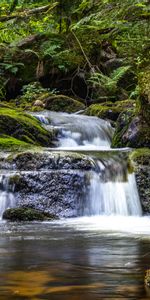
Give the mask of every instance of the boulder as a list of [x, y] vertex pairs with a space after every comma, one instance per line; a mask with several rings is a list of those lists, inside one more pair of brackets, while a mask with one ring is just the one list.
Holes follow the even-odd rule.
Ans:
[[51, 110], [52, 111], [63, 112], [72, 113], [80, 111], [85, 109], [85, 105], [77, 100], [73, 99], [70, 97], [63, 95], [54, 95], [49, 97], [43, 101], [45, 105], [45, 109]]
[[89, 181], [90, 171], [93, 167], [91, 160], [85, 155], [76, 153], [50, 152], [34, 152], [28, 151], [13, 155], [13, 153], [2, 161], [1, 159], [0, 168], [7, 169], [7, 172], [13, 168], [14, 172], [9, 175], [9, 185], [14, 186], [15, 206], [18, 208], [31, 208], [39, 211], [43, 213], [47, 213], [56, 217], [74, 217], [82, 214], [83, 204], [86, 198]]
[[108, 101], [110, 102], [107, 102], [99, 104], [93, 104], [88, 107], [85, 111], [85, 114], [91, 116], [95, 116], [103, 119], [107, 119], [112, 121], [116, 121], [119, 116], [122, 112], [123, 111], [129, 109], [134, 109], [135, 105], [135, 101], [131, 100], [126, 100], [124, 101], [116, 101], [115, 103]]
[[44, 107], [44, 105], [42, 101], [40, 100], [36, 100], [33, 104], [33, 106], [42, 107]]
[[55, 136], [55, 132], [53, 128], [49, 131], [48, 131], [43, 128], [38, 120], [30, 115], [25, 113], [18, 110], [2, 107], [0, 107], [0, 134], [3, 139], [7, 137], [8, 138], [14, 138], [23, 142], [35, 145], [42, 146], [52, 146], [52, 141]]
[[42, 212], [38, 210], [30, 208], [23, 207], [21, 208], [15, 208], [7, 209], [3, 214], [2, 218], [6, 220], [13, 221], [43, 221], [48, 220], [48, 221], [56, 219], [55, 217], [47, 213]]
[[123, 112], [118, 118], [116, 127], [112, 142], [112, 147], [129, 147], [133, 148], [150, 147], [150, 134], [149, 125], [145, 122], [144, 122], [139, 115], [135, 116], [133, 112], [128, 110], [127, 112]]

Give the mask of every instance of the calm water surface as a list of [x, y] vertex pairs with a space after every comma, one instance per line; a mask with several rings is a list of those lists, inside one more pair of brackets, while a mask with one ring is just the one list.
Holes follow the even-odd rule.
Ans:
[[[0, 222], [0, 300], [10, 300], [27, 299], [36, 300], [40, 299], [61, 300], [77, 300], [84, 299], [89, 300], [118, 299], [150, 299], [150, 292], [144, 288], [144, 274], [146, 269], [150, 268], [150, 237], [147, 230], [141, 233], [130, 230], [128, 225], [127, 230], [120, 230], [120, 233], [115, 227], [115, 222], [120, 229], [119, 219], [116, 221], [111, 220], [112, 230], [108, 230], [106, 218], [95, 221], [91, 218], [84, 218], [80, 220], [61, 221], [52, 223], [10, 223]], [[136, 220], [130, 218], [129, 222], [132, 228], [136, 224]]]

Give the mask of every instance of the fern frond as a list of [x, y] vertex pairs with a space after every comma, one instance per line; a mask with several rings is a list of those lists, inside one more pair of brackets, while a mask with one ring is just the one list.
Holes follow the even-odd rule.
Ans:
[[132, 66], [124, 66], [120, 67], [113, 71], [110, 75], [110, 76], [114, 81], [118, 82], [127, 72], [131, 67]]

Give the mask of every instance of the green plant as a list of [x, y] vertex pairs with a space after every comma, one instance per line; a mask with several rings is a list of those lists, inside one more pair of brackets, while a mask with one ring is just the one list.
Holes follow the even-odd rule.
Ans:
[[11, 63], [0, 63], [0, 65], [4, 71], [8, 72], [9, 73], [14, 74], [16, 75], [19, 69], [19, 68], [23, 68], [24, 66], [24, 64], [22, 63], [17, 63], [13, 62]]
[[109, 75], [111, 76], [107, 76], [102, 73], [98, 72], [96, 72], [92, 73], [90, 78], [91, 79], [87, 80], [95, 86], [101, 86], [106, 89], [109, 93], [115, 93], [117, 89], [117, 85], [119, 81], [127, 72], [130, 68], [130, 66], [124, 66], [119, 68], [118, 68]]
[[48, 93], [50, 95], [57, 94], [58, 91], [56, 89], [44, 88], [41, 86], [39, 82], [34, 82], [27, 85], [24, 85], [22, 89], [23, 96], [22, 96], [24, 100], [27, 100], [25, 101], [30, 102], [36, 99], [41, 95], [44, 94]]

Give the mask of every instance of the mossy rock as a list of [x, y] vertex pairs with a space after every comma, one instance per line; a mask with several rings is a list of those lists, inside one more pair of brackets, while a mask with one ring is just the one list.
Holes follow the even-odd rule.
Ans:
[[141, 149], [137, 149], [130, 153], [129, 158], [129, 159], [132, 164], [134, 168], [134, 173], [135, 171], [137, 185], [143, 212], [147, 214], [147, 213], [150, 214], [150, 169], [150, 149], [146, 148], [139, 148]]
[[78, 111], [83, 110], [85, 109], [85, 105], [77, 100], [71, 98], [64, 95], [54, 95], [49, 97], [43, 101], [45, 105], [45, 109], [47, 109], [53, 111], [62, 112], [73, 113]]
[[7, 150], [11, 151], [18, 150], [27, 149], [31, 147], [31, 145], [27, 143], [12, 137], [7, 136], [3, 136], [1, 137], [0, 138], [0, 150], [9, 151]]
[[34, 81], [36, 81], [37, 77], [36, 76], [36, 72], [38, 64], [38, 59], [37, 55], [31, 52], [26, 52], [22, 50], [18, 50], [18, 52], [16, 52], [14, 59], [15, 61], [24, 64], [23, 73], [21, 69], [18, 72], [17, 76], [20, 78], [21, 78], [22, 83], [28, 83]]
[[135, 102], [131, 100], [127, 100], [123, 101], [117, 101], [114, 103], [110, 102], [106, 102], [101, 104], [93, 104], [86, 109], [85, 114], [91, 116], [96, 116], [103, 119], [108, 119], [114, 121], [116, 121], [122, 111], [126, 110], [124, 109], [134, 108], [135, 104]]
[[138, 110], [139, 108], [139, 113], [142, 119], [150, 125], [150, 66], [149, 66], [143, 70], [144, 71], [139, 74], [139, 81], [140, 93], [138, 101], [139, 105]]
[[[12, 137], [16, 139], [20, 140], [26, 143], [32, 144], [40, 146], [51, 146], [52, 144], [52, 140], [55, 134], [54, 135], [54, 130], [53, 130], [49, 132], [42, 127], [41, 126], [39, 121], [35, 118], [29, 115], [18, 110], [10, 109], [2, 107], [0, 107], [0, 133], [1, 137], [6, 136]], [[3, 143], [10, 142], [7, 140], [2, 140]], [[14, 140], [11, 142], [18, 143], [16, 142], [18, 141]]]
[[42, 212], [38, 210], [30, 208], [23, 207], [21, 208], [15, 208], [7, 209], [3, 214], [3, 219], [11, 221], [39, 221], [52, 220], [56, 219], [56, 217], [51, 215], [47, 213]]
[[119, 109], [116, 107], [103, 106], [99, 104], [94, 104], [92, 105], [86, 109], [85, 114], [89, 116], [94, 116], [104, 119], [108, 119], [114, 121], [116, 121], [120, 113], [120, 109]]
[[136, 163], [148, 166], [149, 164], [150, 166], [150, 149], [146, 148], [139, 148], [141, 149], [137, 149], [130, 153], [129, 158], [130, 159], [135, 163]]
[[140, 116], [135, 116], [133, 111], [126, 111], [128, 112], [123, 112], [119, 117], [117, 121], [117, 125], [114, 134], [112, 141], [112, 147], [129, 147], [133, 148], [150, 147], [150, 130], [148, 124], [142, 120]]

